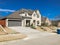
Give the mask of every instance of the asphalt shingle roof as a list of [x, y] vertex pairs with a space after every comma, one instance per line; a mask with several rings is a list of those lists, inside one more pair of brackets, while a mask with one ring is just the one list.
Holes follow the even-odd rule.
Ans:
[[29, 15], [33, 15], [31, 14], [35, 11], [24, 9], [20, 9], [22, 10], [19, 10], [13, 13], [6, 17], [7, 18], [22, 18], [19, 14], [25, 13], [26, 11]]
[[22, 18], [19, 14], [25, 13], [25, 12], [29, 14], [27, 15], [32, 15], [35, 10], [36, 13], [36, 10], [24, 9], [20, 9], [22, 10], [19, 10], [3, 18]]

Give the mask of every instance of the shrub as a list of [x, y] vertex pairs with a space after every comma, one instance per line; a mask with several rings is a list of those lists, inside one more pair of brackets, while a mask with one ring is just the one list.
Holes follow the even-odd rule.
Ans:
[[35, 25], [34, 27], [33, 25], [32, 23], [30, 27], [34, 29], [36, 29]]
[[48, 26], [48, 23], [43, 23], [42, 26]]
[[31, 28], [36, 29], [35, 26], [31, 26]]

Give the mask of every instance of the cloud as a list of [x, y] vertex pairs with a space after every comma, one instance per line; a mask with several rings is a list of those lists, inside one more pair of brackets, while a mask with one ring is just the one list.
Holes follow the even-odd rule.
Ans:
[[15, 10], [5, 9], [0, 9], [0, 11], [5, 12], [15, 12]]

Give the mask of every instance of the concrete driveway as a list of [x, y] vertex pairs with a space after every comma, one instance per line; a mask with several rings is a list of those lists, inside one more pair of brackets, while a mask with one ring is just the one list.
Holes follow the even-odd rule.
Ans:
[[0, 45], [60, 45], [60, 35], [59, 35], [52, 33], [45, 32], [41, 32], [37, 30], [32, 29], [28, 27], [9, 27], [17, 31], [27, 35], [27, 37], [23, 39], [19, 40], [10, 41], [6, 42], [0, 42]]

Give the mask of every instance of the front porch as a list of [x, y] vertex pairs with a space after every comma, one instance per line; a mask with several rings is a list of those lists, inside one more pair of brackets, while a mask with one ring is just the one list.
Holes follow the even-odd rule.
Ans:
[[30, 27], [30, 20], [26, 20], [26, 27]]
[[22, 26], [25, 27], [30, 27], [31, 23], [31, 19], [25, 19], [23, 20], [22, 21]]

